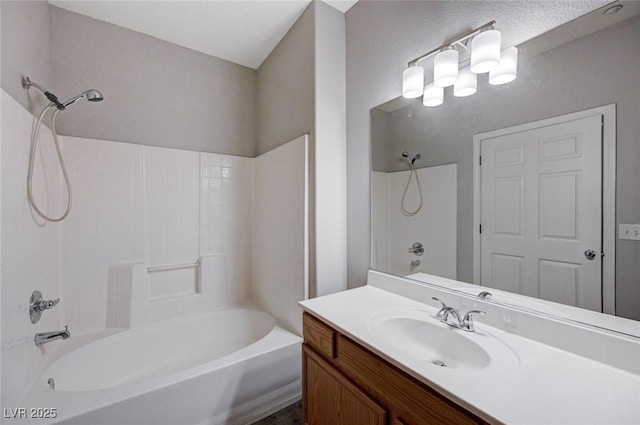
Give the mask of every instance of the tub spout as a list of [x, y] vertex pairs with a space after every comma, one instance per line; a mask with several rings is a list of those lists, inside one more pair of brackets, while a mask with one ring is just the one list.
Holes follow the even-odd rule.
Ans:
[[67, 339], [71, 336], [68, 330], [68, 324], [63, 331], [54, 331], [50, 332], [36, 333], [34, 340], [36, 346], [38, 346], [42, 344], [61, 339]]

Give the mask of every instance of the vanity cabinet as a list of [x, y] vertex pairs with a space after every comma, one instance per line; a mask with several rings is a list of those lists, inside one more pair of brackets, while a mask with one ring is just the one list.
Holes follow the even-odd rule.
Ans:
[[442, 425], [486, 424], [481, 419], [441, 395], [430, 388], [308, 313], [304, 313], [303, 322], [304, 337], [303, 352], [303, 418], [305, 425]]

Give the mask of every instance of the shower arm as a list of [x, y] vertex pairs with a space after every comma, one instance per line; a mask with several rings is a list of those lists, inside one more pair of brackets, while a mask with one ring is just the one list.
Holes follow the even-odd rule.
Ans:
[[56, 95], [48, 91], [41, 85], [30, 80], [29, 76], [23, 76], [22, 80], [22, 84], [23, 88], [28, 89], [31, 87], [34, 87], [41, 91], [47, 98], [51, 102], [49, 106], [56, 106], [59, 110], [63, 110], [67, 107], [60, 102]]

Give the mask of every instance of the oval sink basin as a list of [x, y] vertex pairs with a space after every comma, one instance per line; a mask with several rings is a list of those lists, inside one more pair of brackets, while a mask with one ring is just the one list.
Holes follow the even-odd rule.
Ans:
[[493, 365], [512, 366], [518, 363], [517, 357], [513, 351], [500, 340], [484, 331], [477, 328], [475, 332], [468, 332], [443, 324], [435, 317], [435, 313], [419, 310], [382, 310], [371, 316], [369, 320], [369, 328], [376, 340], [391, 350], [401, 352], [413, 361], [438, 367], [462, 371], [478, 371], [486, 369]]

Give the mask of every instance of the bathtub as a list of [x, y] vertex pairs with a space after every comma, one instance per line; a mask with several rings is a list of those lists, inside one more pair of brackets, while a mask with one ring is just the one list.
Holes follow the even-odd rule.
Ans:
[[[55, 408], [55, 418], [33, 420], [37, 424], [119, 425], [248, 424], [300, 398], [301, 355], [300, 350], [301, 338], [277, 326], [273, 317], [266, 313], [246, 308], [234, 308], [221, 311], [163, 322], [122, 331], [109, 330], [97, 335], [89, 335], [62, 341], [51, 362], [41, 373], [21, 405], [27, 408]], [[51, 377], [55, 382], [55, 390], [47, 383]]]

